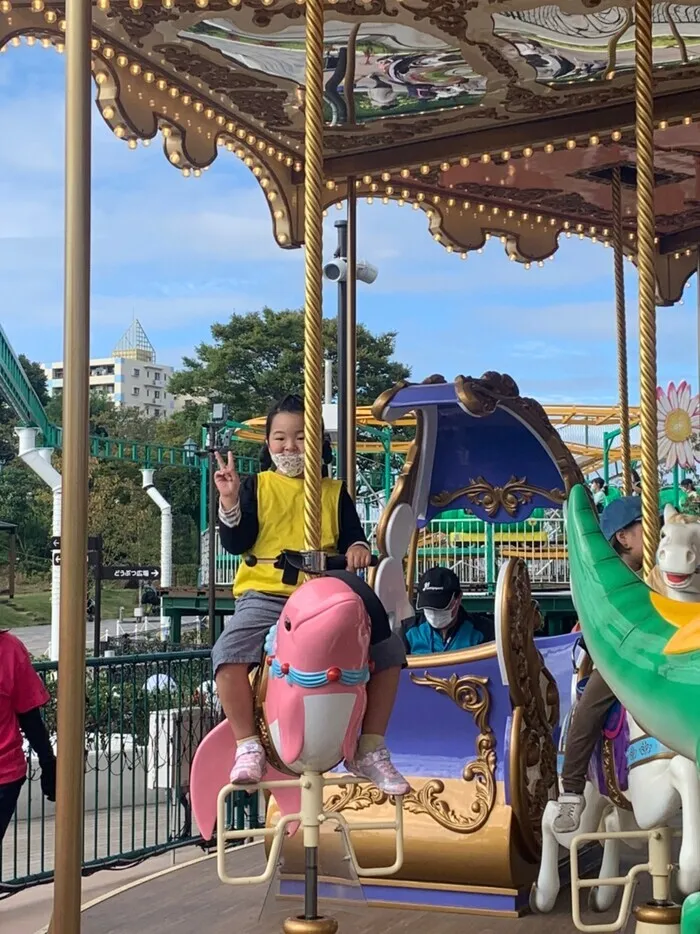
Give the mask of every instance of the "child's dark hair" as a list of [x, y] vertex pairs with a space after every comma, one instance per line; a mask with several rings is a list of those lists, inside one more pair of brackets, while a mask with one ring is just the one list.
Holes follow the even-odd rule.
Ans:
[[601, 477], [595, 477], [591, 482], [592, 485], [597, 485], [600, 490], [602, 490], [605, 495], [608, 495], [609, 489], [607, 485]]
[[[266, 418], [265, 432], [266, 440], [262, 447], [260, 455], [260, 470], [269, 470], [272, 466], [272, 459], [269, 451], [268, 442], [274, 419], [279, 413], [288, 413], [304, 415], [305, 410], [303, 398], [297, 394], [288, 394], [276, 403], [269, 411]], [[322, 477], [328, 477], [328, 466], [332, 461], [333, 457], [330, 439], [322, 427], [323, 436], [322, 453]]]

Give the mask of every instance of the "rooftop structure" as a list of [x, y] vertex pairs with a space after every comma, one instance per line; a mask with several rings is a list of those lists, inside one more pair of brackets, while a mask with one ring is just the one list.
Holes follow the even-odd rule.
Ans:
[[[167, 384], [173, 372], [173, 367], [156, 363], [156, 351], [138, 320], [135, 320], [116, 345], [110, 357], [90, 359], [90, 390], [106, 394], [116, 405], [138, 408], [146, 415], [157, 417], [165, 417], [175, 412], [175, 398], [167, 391]], [[63, 389], [64, 365], [61, 360], [43, 366], [50, 394]]]

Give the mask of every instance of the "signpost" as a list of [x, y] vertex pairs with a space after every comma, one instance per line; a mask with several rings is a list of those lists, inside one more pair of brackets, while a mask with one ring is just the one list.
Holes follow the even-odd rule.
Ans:
[[[93, 653], [95, 657], [99, 657], [101, 637], [101, 620], [102, 580], [151, 582], [159, 578], [161, 574], [161, 568], [155, 566], [139, 565], [113, 566], [102, 567], [102, 536], [90, 536], [88, 540], [88, 549], [87, 560], [94, 577], [94, 624]], [[61, 536], [54, 536], [51, 540], [52, 562], [53, 566], [61, 566]]]
[[152, 581], [160, 577], [161, 571], [160, 567], [150, 566], [106, 566], [101, 569], [101, 576], [103, 580], [131, 580]]

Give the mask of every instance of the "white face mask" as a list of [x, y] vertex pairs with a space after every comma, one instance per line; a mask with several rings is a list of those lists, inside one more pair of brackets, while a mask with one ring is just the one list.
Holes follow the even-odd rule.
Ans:
[[453, 622], [455, 618], [455, 611], [456, 601], [452, 601], [446, 609], [425, 608], [424, 611], [425, 618], [431, 627], [437, 630], [443, 630], [449, 627]]
[[278, 471], [286, 476], [294, 478], [301, 476], [304, 469], [304, 457], [302, 453], [290, 454], [277, 454], [271, 453], [271, 460]]

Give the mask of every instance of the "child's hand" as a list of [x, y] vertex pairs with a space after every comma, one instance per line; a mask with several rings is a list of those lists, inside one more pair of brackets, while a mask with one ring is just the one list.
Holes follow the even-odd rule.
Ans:
[[215, 454], [218, 466], [218, 470], [214, 474], [214, 481], [219, 494], [221, 504], [224, 510], [230, 510], [238, 503], [240, 488], [240, 478], [237, 472], [232, 452], [228, 452], [226, 463], [217, 450]]
[[348, 571], [356, 571], [370, 566], [371, 560], [371, 554], [369, 549], [365, 545], [355, 544], [350, 547], [346, 553], [346, 562]]

